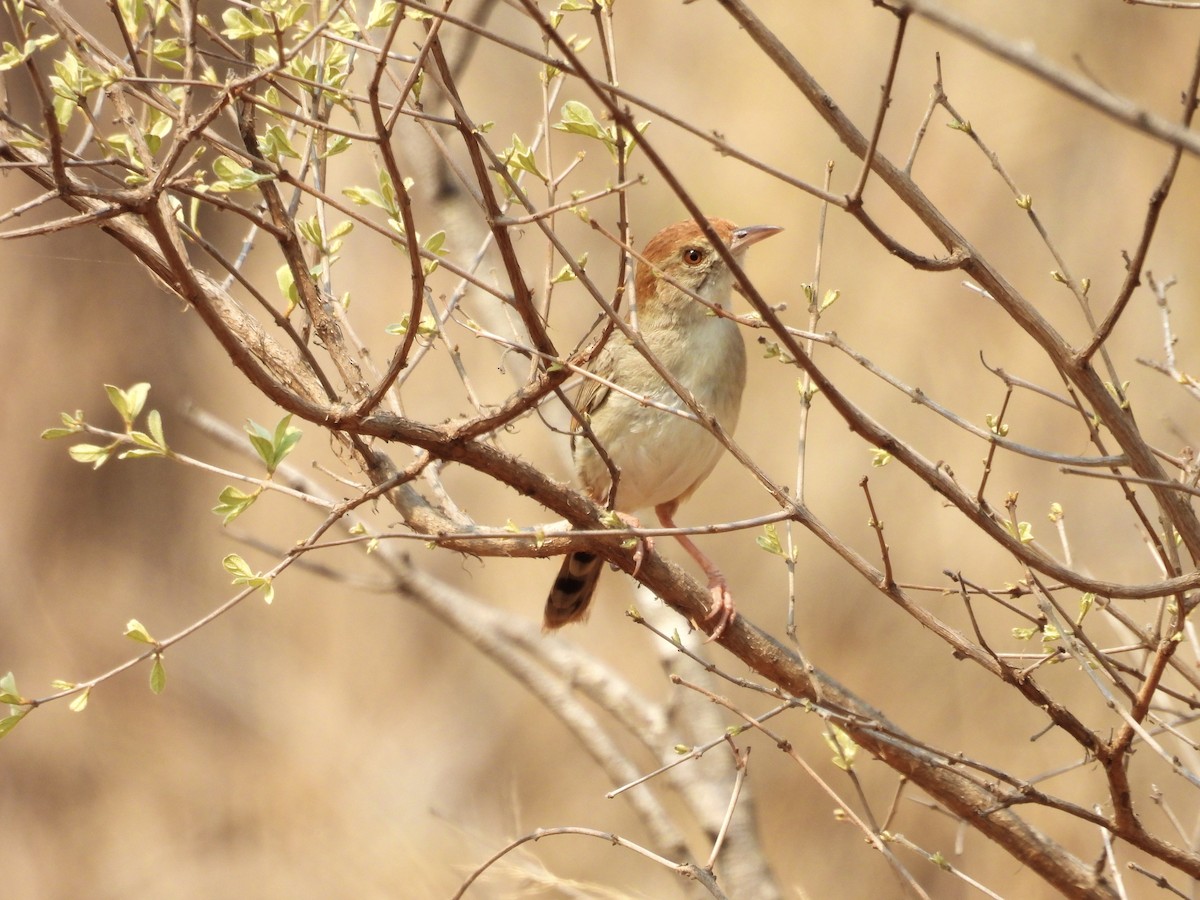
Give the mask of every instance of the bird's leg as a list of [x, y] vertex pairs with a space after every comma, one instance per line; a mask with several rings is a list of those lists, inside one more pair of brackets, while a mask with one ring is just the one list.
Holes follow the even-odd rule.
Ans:
[[[708, 578], [708, 587], [712, 601], [712, 605], [704, 621], [715, 620], [715, 626], [707, 641], [717, 640], [736, 617], [736, 610], [725, 577], [716, 566], [687, 535], [680, 534], [675, 536], [677, 540], [702, 569]], [[677, 528], [673, 516], [678, 504], [671, 502], [654, 508], [662, 525], [666, 528]]]

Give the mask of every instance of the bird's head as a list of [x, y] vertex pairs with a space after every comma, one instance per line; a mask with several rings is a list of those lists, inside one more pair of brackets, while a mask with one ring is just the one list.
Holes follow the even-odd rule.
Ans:
[[[657, 303], [677, 305], [690, 299], [687, 294], [669, 283], [673, 281], [711, 303], [729, 307], [732, 272], [695, 220], [686, 220], [663, 229], [648, 242], [643, 252], [644, 262], [640, 262], [637, 269], [636, 289], [639, 306], [643, 307]], [[746, 250], [753, 244], [782, 230], [779, 226], [767, 225], [737, 226], [729, 220], [714, 217], [708, 219], [709, 224], [740, 264]]]

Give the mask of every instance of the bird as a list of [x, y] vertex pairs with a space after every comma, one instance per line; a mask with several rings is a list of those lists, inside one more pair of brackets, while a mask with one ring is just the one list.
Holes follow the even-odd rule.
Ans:
[[[572, 421], [571, 447], [575, 471], [585, 492], [597, 505], [608, 503], [628, 527], [640, 527], [635, 512], [652, 507], [664, 528], [675, 528], [675, 512], [712, 472], [724, 449], [715, 436], [692, 416], [689, 407], [623, 332], [617, 330], [587, 369], [597, 378], [585, 378], [575, 402], [575, 411], [585, 422]], [[636, 317], [627, 318], [658, 363], [729, 433], [737, 424], [746, 377], [746, 353], [739, 327], [692, 296], [727, 311], [731, 308], [732, 272], [695, 220], [689, 219], [663, 228], [646, 243], [635, 273]], [[545, 605], [543, 625], [548, 632], [585, 617], [604, 563], [601, 557], [588, 549], [567, 553]], [[676, 538], [705, 573], [712, 602], [705, 620], [713, 623], [709, 640], [719, 638], [737, 615], [724, 575], [688, 536], [680, 534]], [[740, 265], [749, 246], [783, 230], [775, 225], [738, 226], [724, 218], [710, 217], [707, 222]], [[635, 571], [651, 541], [640, 540], [635, 555]], [[605, 454], [618, 472], [616, 495], [609, 499], [613, 479]]]

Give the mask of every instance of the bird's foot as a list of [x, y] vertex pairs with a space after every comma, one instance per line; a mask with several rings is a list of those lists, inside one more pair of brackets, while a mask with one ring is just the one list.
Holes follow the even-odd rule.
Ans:
[[[634, 536], [632, 540], [636, 541], [634, 552], [634, 566], [632, 573], [635, 577], [639, 571], [646, 554], [654, 549], [654, 538], [647, 536]], [[618, 511], [613, 512], [628, 529], [637, 530], [642, 528], [641, 522], [636, 516]]]
[[710, 575], [708, 586], [712, 602], [712, 606], [703, 621], [707, 622], [714, 621], [713, 629], [705, 642], [711, 642], [720, 638], [728, 627], [735, 619], [737, 614], [734, 603], [725, 579], [720, 573], [716, 572]]

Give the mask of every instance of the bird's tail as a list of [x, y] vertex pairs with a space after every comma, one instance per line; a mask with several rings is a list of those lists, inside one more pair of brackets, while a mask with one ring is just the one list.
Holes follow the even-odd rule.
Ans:
[[543, 626], [547, 630], [557, 629], [569, 623], [586, 617], [591, 599], [603, 566], [603, 559], [595, 553], [584, 551], [576, 551], [566, 556], [545, 605]]

